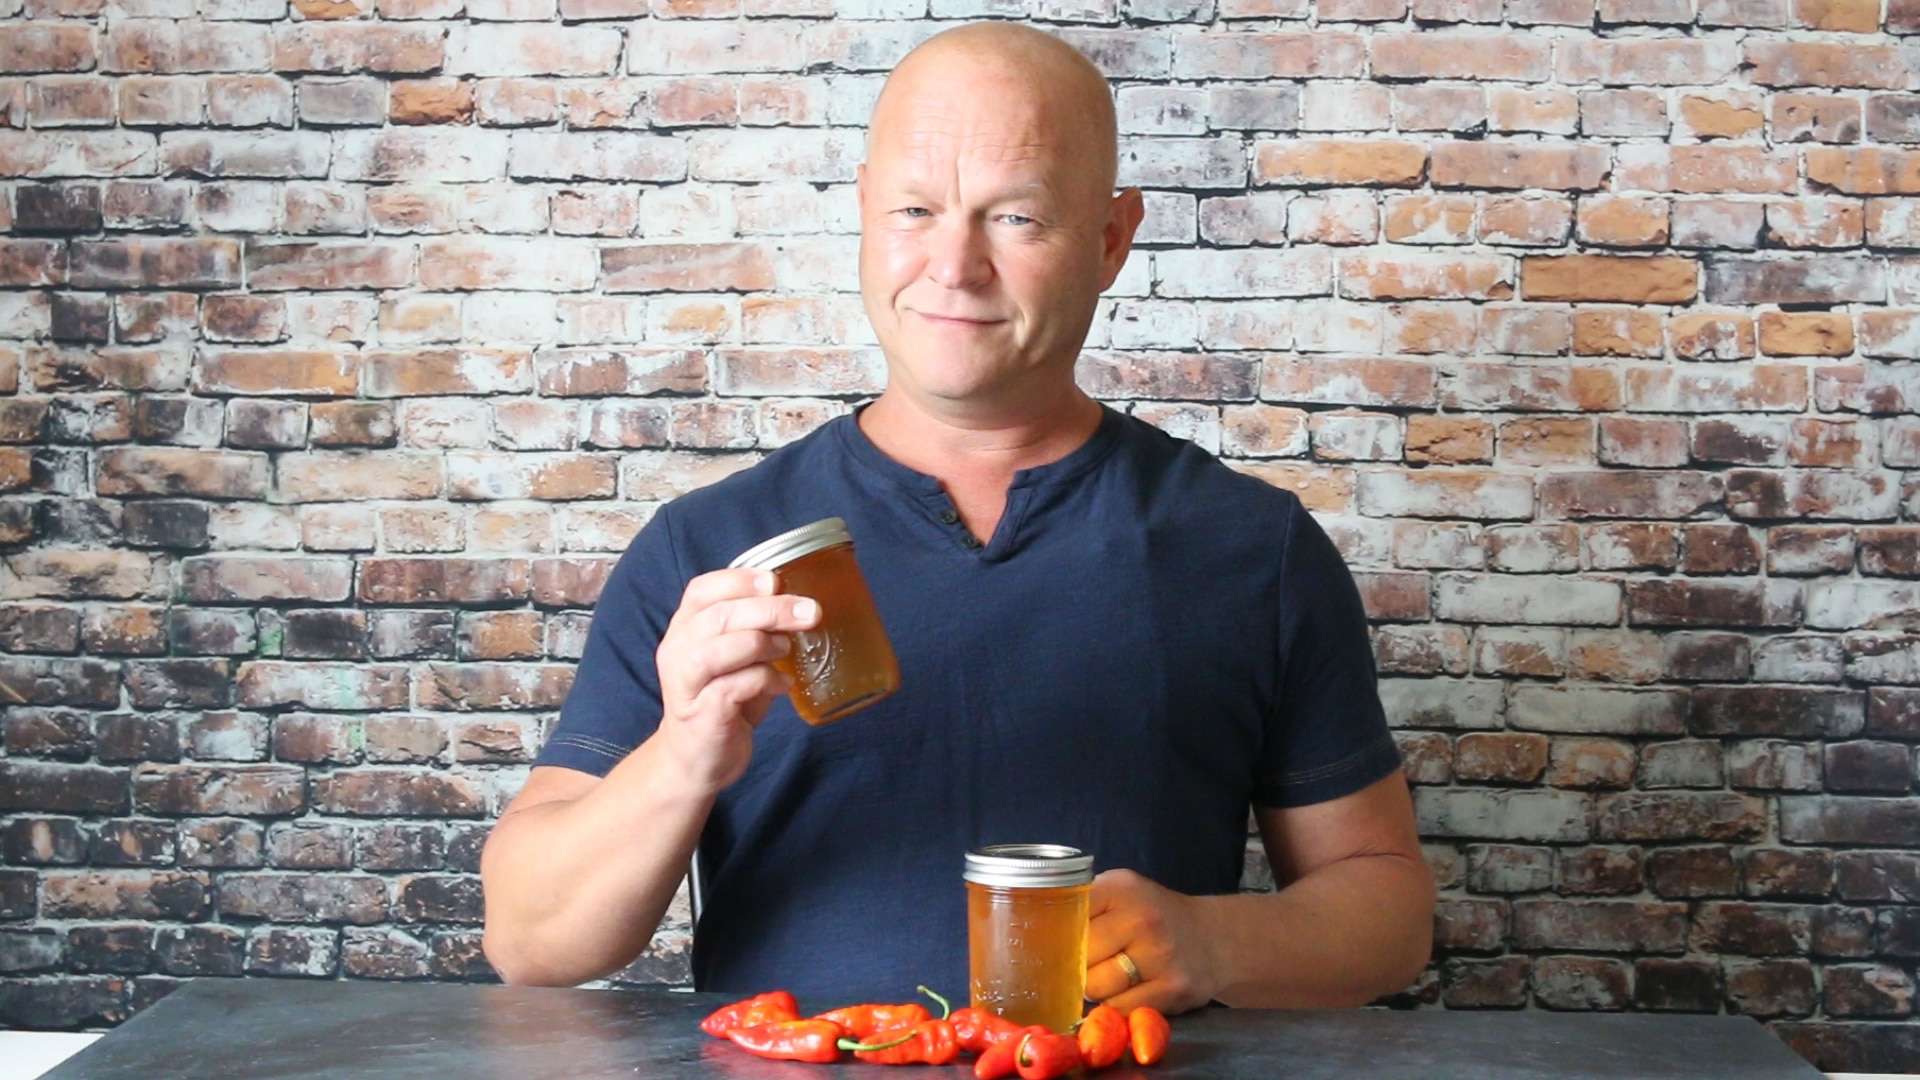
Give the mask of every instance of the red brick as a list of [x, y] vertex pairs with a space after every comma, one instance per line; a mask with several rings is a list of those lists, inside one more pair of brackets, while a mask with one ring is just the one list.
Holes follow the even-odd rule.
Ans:
[[359, 71], [394, 73], [424, 72], [439, 69], [445, 60], [445, 33], [438, 26], [400, 27], [384, 23], [335, 23], [313, 22], [275, 27], [272, 46], [272, 69], [283, 72], [345, 73]]
[[1746, 62], [1752, 67], [1748, 77], [1757, 85], [1794, 87], [1803, 86], [1846, 87], [1859, 86], [1884, 89], [1902, 89], [1906, 84], [1907, 66], [1895, 45], [1854, 42], [1773, 40], [1754, 39], [1745, 43]]
[[1425, 32], [1415, 33], [1376, 33], [1369, 38], [1373, 75], [1396, 78], [1443, 79], [1490, 79], [1519, 82], [1542, 82], [1551, 75], [1549, 37], [1515, 33]]
[[[1695, 145], [1662, 146], [1630, 144], [1621, 147], [1613, 180], [1617, 189], [1691, 193], [1792, 193], [1797, 187], [1797, 164], [1793, 154], [1754, 147], [1712, 143]], [[1687, 234], [1676, 225], [1675, 232], [1682, 242], [1687, 242]]]
[[1567, 144], [1486, 141], [1435, 143], [1429, 177], [1435, 188], [1456, 187], [1486, 189], [1594, 190], [1600, 187], [1609, 167], [1609, 154], [1604, 147]]
[[102, 495], [191, 495], [218, 498], [265, 498], [268, 480], [268, 464], [265, 455], [209, 450], [144, 447], [100, 450], [97, 489]]
[[1807, 141], [1833, 143], [1858, 142], [1861, 134], [1861, 105], [1857, 99], [1848, 95], [1776, 92], [1770, 96], [1772, 137], [1776, 144]]
[[463, 603], [485, 603], [527, 599], [530, 588], [530, 565], [525, 559], [446, 559], [370, 558], [360, 561], [359, 597], [363, 602], [376, 604]]

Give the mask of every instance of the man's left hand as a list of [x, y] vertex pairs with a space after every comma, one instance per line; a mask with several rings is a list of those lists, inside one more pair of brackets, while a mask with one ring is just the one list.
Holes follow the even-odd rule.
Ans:
[[[1202, 1006], [1214, 997], [1217, 982], [1199, 907], [1203, 899], [1171, 891], [1132, 871], [1121, 869], [1100, 873], [1091, 885], [1086, 998], [1110, 1004], [1124, 1012], [1145, 1004], [1170, 1015]], [[1117, 957], [1123, 952], [1138, 972], [1138, 982], [1133, 982], [1124, 962]]]

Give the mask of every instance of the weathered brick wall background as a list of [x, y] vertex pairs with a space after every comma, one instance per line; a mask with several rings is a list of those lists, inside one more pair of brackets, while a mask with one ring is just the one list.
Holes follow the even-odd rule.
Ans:
[[[1117, 85], [1125, 182], [1148, 190], [1140, 247], [1093, 328], [1084, 385], [1307, 499], [1354, 565], [1377, 624], [1377, 653], [1443, 892], [1435, 966], [1403, 1000], [1452, 1008], [1656, 1009], [1752, 1013], [1825, 1068], [1920, 1069], [1913, 980], [1920, 951], [1920, 636], [1920, 367], [1920, 37], [1915, 0], [1587, 0], [647, 0], [0, 0], [0, 696], [7, 702], [0, 772], [0, 1024], [112, 1025], [192, 976], [484, 979], [476, 853], [564, 695], [600, 581], [659, 501], [748, 464], [878, 389], [884, 374], [857, 299], [853, 178], [869, 106], [891, 62], [944, 23], [991, 14], [1039, 17], [1095, 57]], [[621, 982], [685, 979], [685, 910]]]

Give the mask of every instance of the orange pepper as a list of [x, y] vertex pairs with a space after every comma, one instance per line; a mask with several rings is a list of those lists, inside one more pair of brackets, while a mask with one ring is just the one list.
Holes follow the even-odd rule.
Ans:
[[1127, 1017], [1111, 1005], [1101, 1004], [1092, 1009], [1079, 1023], [1076, 1034], [1079, 1048], [1087, 1066], [1094, 1069], [1105, 1068], [1118, 1062], [1127, 1053], [1129, 1041], [1129, 1023]]
[[1164, 1058], [1171, 1033], [1170, 1025], [1164, 1015], [1151, 1006], [1139, 1006], [1132, 1010], [1127, 1018], [1133, 1056], [1140, 1065], [1152, 1065]]

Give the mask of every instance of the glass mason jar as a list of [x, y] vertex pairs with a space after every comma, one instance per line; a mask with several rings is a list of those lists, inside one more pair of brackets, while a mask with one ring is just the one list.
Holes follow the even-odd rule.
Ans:
[[1086, 942], [1093, 857], [1072, 847], [1048, 844], [1002, 844], [978, 848], [966, 853], [964, 879], [968, 895], [968, 929], [971, 1003], [1023, 1025], [1038, 1024], [1063, 1033], [1082, 1016], [1086, 971]]
[[779, 593], [810, 597], [820, 604], [820, 619], [815, 629], [790, 633], [793, 649], [772, 664], [791, 680], [789, 697], [802, 720], [816, 726], [839, 720], [892, 694], [900, 685], [899, 667], [865, 580], [854, 557], [853, 542], [843, 520], [834, 516], [782, 533], [747, 550], [730, 563], [730, 567], [773, 570]]

